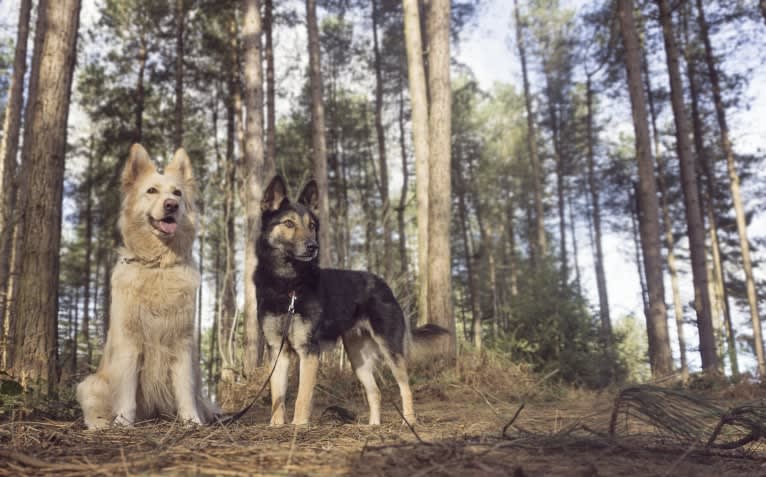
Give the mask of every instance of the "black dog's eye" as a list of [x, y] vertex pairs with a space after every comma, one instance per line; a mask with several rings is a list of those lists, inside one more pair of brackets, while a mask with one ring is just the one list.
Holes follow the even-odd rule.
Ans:
[[309, 224], [309, 228], [312, 232], [313, 231], [316, 229], [316, 224], [314, 222], [310, 222]]
[[159, 192], [158, 191], [155, 187], [150, 187], [147, 191], [147, 193], [151, 194], [155, 194]]
[[297, 225], [292, 220], [288, 219], [282, 222], [286, 227], [291, 228], [293, 228]]
[[178, 197], [181, 197], [182, 196], [182, 192], [179, 190], [174, 190], [173, 194]]

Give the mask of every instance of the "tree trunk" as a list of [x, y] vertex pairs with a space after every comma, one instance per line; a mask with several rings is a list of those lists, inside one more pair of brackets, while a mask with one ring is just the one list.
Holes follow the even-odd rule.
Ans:
[[[746, 216], [740, 190], [739, 177], [735, 162], [732, 144], [730, 140], [725, 107], [722, 99], [720, 83], [717, 70], [702, 2], [697, 0], [698, 20], [701, 35], [705, 49], [705, 58], [708, 71], [722, 144], [726, 158], [731, 194], [734, 205], [737, 229], [739, 235], [748, 302], [749, 306], [757, 361], [760, 377], [766, 376], [766, 359], [758, 305], [758, 300], [752, 268], [752, 264], [750, 256], [750, 247], [747, 232]], [[766, 1], [762, 0], [760, 4], [761, 10], [766, 20]]]
[[449, 361], [456, 358], [456, 347], [455, 326], [452, 310], [450, 230], [451, 220], [451, 183], [450, 179], [451, 163], [451, 101], [450, 72], [450, 0], [431, 0], [429, 4], [428, 22], [429, 62], [429, 76], [428, 81], [431, 101], [429, 111], [429, 188], [428, 249], [429, 253], [428, 270], [428, 307], [429, 321], [449, 330], [449, 339], [442, 340], [439, 348]]
[[5, 349], [4, 323], [6, 303], [6, 296], [10, 269], [11, 247], [14, 227], [13, 218], [16, 199], [16, 177], [19, 136], [21, 127], [24, 90], [24, 78], [26, 70], [26, 59], [29, 27], [31, 12], [31, 0], [21, 0], [19, 10], [19, 19], [14, 57], [13, 70], [4, 117], [2, 140], [0, 144], [0, 355], [4, 355]]
[[595, 248], [595, 270], [599, 301], [599, 315], [601, 323], [602, 337], [606, 343], [612, 343], [612, 331], [609, 306], [604, 267], [604, 259], [602, 243], [601, 217], [599, 192], [595, 170], [595, 162], [593, 124], [593, 93], [590, 73], [586, 76], [587, 138], [588, 184], [591, 201]]
[[320, 53], [320, 43], [316, 12], [316, 0], [306, 0], [306, 18], [308, 33], [310, 79], [311, 94], [312, 140], [314, 175], [319, 191], [319, 222], [325, 226], [319, 228], [320, 240], [320, 265], [327, 268], [331, 263], [331, 230], [329, 212], [329, 198], [325, 133], [325, 126]]
[[675, 245], [673, 230], [668, 201], [668, 193], [666, 181], [666, 171], [665, 162], [660, 149], [660, 139], [656, 122], [657, 118], [654, 100], [654, 92], [652, 88], [648, 67], [648, 63], [645, 50], [643, 50], [642, 61], [642, 73], [648, 101], [657, 172], [657, 182], [660, 194], [660, 202], [664, 231], [664, 235], [667, 252], [667, 260], [668, 270], [671, 280], [671, 286], [674, 308], [674, 312], [680, 356], [681, 373], [684, 381], [688, 378], [688, 368], [686, 352], [686, 344], [684, 330], [684, 323], [683, 306], [681, 301], [679, 280], [674, 249]]
[[[382, 68], [378, 37], [378, 0], [372, 0], [372, 22], [374, 65], [376, 82], [375, 99], [375, 125], [378, 148], [378, 157], [380, 180], [380, 193], [382, 205], [381, 216], [383, 231], [383, 252], [385, 257], [392, 257], [392, 246], [389, 193], [388, 188], [388, 170], [386, 153], [385, 134], [383, 122], [383, 87]], [[393, 269], [393, 261], [387, 258], [383, 263], [383, 276], [388, 280], [392, 279]]]
[[232, 15], [230, 26], [230, 48], [227, 65], [228, 73], [228, 97], [226, 103], [226, 159], [224, 167], [224, 187], [221, 192], [224, 199], [223, 212], [224, 254], [224, 271], [219, 312], [218, 347], [221, 360], [221, 380], [226, 383], [232, 383], [235, 379], [235, 360], [234, 345], [236, 334], [236, 271], [235, 258], [236, 254], [235, 213], [236, 166], [235, 147], [237, 133], [236, 128], [237, 123], [236, 98], [239, 83], [237, 61], [236, 21]]
[[455, 173], [455, 181], [458, 197], [458, 207], [460, 227], [462, 235], [463, 247], [467, 277], [468, 291], [472, 320], [472, 334], [474, 346], [477, 351], [481, 351], [482, 345], [482, 317], [479, 304], [478, 289], [473, 264], [474, 250], [472, 250], [471, 243], [469, 239], [469, 229], [470, 227], [465, 196], [466, 194], [466, 185], [461, 172], [459, 165]]
[[421, 25], [418, 0], [403, 0], [405, 40], [406, 44], [410, 98], [412, 109], [412, 132], [415, 155], [418, 247], [418, 324], [423, 325], [429, 322], [428, 268], [429, 258], [428, 244], [429, 190], [429, 137], [428, 98], [427, 94], [420, 26]]
[[270, 180], [276, 171], [275, 153], [276, 143], [275, 88], [275, 67], [273, 51], [273, 0], [264, 0], [264, 12], [263, 25], [265, 41], [266, 83], [266, 142], [263, 174], [264, 180]]
[[547, 240], [544, 225], [544, 211], [542, 194], [541, 165], [538, 157], [537, 144], [531, 94], [527, 71], [526, 54], [523, 36], [524, 25], [521, 20], [518, 5], [518, 0], [514, 0], [514, 10], [516, 26], [516, 38], [522, 70], [523, 85], [527, 118], [527, 144], [532, 170], [533, 193], [535, 217], [534, 241], [530, 243], [531, 255], [531, 260], [534, 266], [537, 260], [541, 261], [547, 252]]
[[650, 362], [653, 375], [659, 377], [673, 373], [673, 365], [667, 328], [660, 242], [658, 205], [644, 94], [641, 81], [641, 63], [638, 36], [633, 16], [633, 0], [618, 0], [618, 12], [622, 39], [625, 50], [624, 60], [627, 76], [636, 141], [636, 152], [639, 174], [638, 195], [637, 200], [640, 205], [639, 222], [642, 248], [647, 280], [648, 298], [647, 330], [649, 345]]
[[700, 342], [700, 350], [703, 371], [716, 371], [719, 367], [713, 326], [706, 268], [705, 231], [701, 213], [695, 168], [689, 138], [689, 126], [684, 103], [684, 96], [679, 65], [679, 53], [675, 40], [672, 23], [671, 10], [666, 0], [656, 0], [660, 10], [660, 21], [663, 31], [670, 84], [671, 98], [675, 122], [678, 152], [684, 201], [695, 294], [695, 305]]
[[579, 255], [578, 245], [576, 235], [573, 200], [571, 194], [568, 194], [567, 198], [569, 219], [570, 233], [572, 240], [572, 247], [573, 267], [575, 274], [575, 286], [578, 294], [582, 296], [581, 279], [578, 255]]
[[242, 194], [246, 212], [245, 259], [245, 315], [244, 319], [245, 331], [243, 373], [248, 377], [253, 377], [255, 370], [260, 363], [259, 349], [262, 339], [257, 317], [257, 305], [253, 278], [257, 261], [254, 245], [258, 239], [261, 223], [261, 202], [263, 195], [264, 146], [263, 141], [263, 84], [261, 42], [262, 31], [259, 0], [243, 0], [244, 22], [243, 32], [244, 74], [244, 90], [245, 106], [247, 110], [245, 132], [245, 147], [243, 160], [245, 189]]
[[566, 285], [569, 279], [566, 233], [565, 202], [565, 188], [564, 165], [560, 140], [560, 128], [556, 103], [549, 75], [545, 74], [548, 111], [556, 169], [558, 212], [559, 218], [559, 249], [561, 265], [561, 284]]
[[633, 191], [629, 193], [629, 199], [631, 210], [631, 225], [634, 247], [634, 258], [637, 268], [638, 275], [644, 314], [648, 321], [651, 316], [646, 280], [646, 276], [644, 269], [642, 255], [642, 242], [637, 222], [640, 215], [640, 205], [638, 201], [638, 184], [634, 184]]
[[89, 370], [92, 363], [92, 347], [90, 333], [91, 268], [93, 225], [93, 205], [92, 194], [94, 177], [93, 173], [95, 149], [93, 137], [91, 138], [88, 154], [88, 163], [86, 175], [86, 199], [85, 222], [85, 238], [84, 276], [83, 279], [84, 291], [83, 296], [84, 300], [83, 307], [82, 332], [86, 347], [86, 364]]
[[175, 100], [174, 123], [174, 142], [175, 148], [183, 147], [183, 136], [184, 132], [183, 119], [183, 81], [184, 43], [185, 13], [184, 0], [176, 0], [176, 9], [175, 13], [176, 27], [176, 47], [175, 70]]
[[399, 107], [398, 123], [399, 129], [399, 136], [402, 171], [402, 187], [399, 202], [397, 209], [397, 219], [399, 239], [400, 271], [401, 276], [406, 280], [408, 276], [408, 267], [407, 244], [405, 215], [407, 203], [409, 177], [407, 155], [405, 128], [404, 87], [404, 79], [400, 70]]
[[143, 138], [143, 115], [145, 104], [144, 78], [148, 55], [145, 33], [141, 32], [140, 35], [138, 56], [137, 56], [139, 68], [137, 77], [135, 99], [135, 115], [134, 134], [133, 143], [141, 143]]
[[15, 320], [14, 342], [11, 348], [11, 374], [21, 381], [22, 386], [36, 394], [47, 396], [52, 392], [56, 377], [56, 344], [57, 302], [59, 279], [59, 262], [60, 232], [67, 125], [72, 78], [74, 69], [80, 8], [80, 0], [41, 1], [38, 8], [39, 19], [36, 34], [41, 36], [40, 42], [36, 42], [34, 54], [36, 58], [30, 78], [30, 93], [26, 115], [20, 191], [24, 227], [20, 232], [19, 237], [35, 237], [20, 244], [21, 262], [17, 299], [14, 304]]

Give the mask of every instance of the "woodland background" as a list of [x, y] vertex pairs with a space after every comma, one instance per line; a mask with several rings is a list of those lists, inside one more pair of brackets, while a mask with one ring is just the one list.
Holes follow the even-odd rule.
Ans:
[[[167, 159], [180, 144], [190, 153], [199, 183], [201, 224], [196, 256], [204, 282], [198, 297], [199, 346], [207, 389], [213, 394], [218, 383], [246, 382], [264, 362], [250, 277], [259, 195], [274, 171], [286, 176], [294, 191], [312, 175], [326, 192], [321, 241], [324, 265], [375, 271], [390, 282], [413, 323], [439, 322], [454, 332], [443, 352], [453, 360], [466, 350], [498, 353], [567, 382], [591, 388], [703, 370], [736, 378], [766, 374], [761, 327], [763, 303], [763, 232], [752, 225], [763, 209], [763, 148], [739, 148], [738, 120], [754, 101], [751, 84], [762, 84], [766, 22], [766, 3], [742, 0], [688, 0], [561, 2], [554, 0], [502, 1], [506, 32], [487, 41], [514, 52], [506, 80], [487, 86], [459, 53], [461, 44], [499, 8], [490, 1], [314, 0], [278, 2], [107, 0], [97, 2], [24, 0], [2, 2], [0, 108], [4, 113], [0, 173], [0, 304], [2, 380], [42, 395], [59, 395], [97, 365], [109, 320], [109, 279], [120, 238], [116, 225], [120, 204], [118, 177], [131, 143], [141, 141], [154, 156]], [[614, 283], [640, 290], [641, 308], [632, 313], [620, 302], [628, 292], [609, 295]], [[603, 252], [606, 239], [621, 241], [621, 257]], [[327, 362], [344, 366], [342, 350], [326, 355]]]

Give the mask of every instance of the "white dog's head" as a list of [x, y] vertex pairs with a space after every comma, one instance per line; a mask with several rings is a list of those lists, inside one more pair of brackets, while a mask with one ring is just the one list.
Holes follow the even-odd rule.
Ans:
[[127, 246], [137, 252], [137, 249], [155, 248], [158, 244], [146, 235], [152, 236], [169, 246], [177, 242], [193, 242], [195, 229], [194, 199], [195, 185], [190, 161], [184, 149], [179, 148], [163, 173], [159, 172], [145, 149], [139, 144], [134, 144], [131, 148], [129, 157], [123, 172], [121, 181], [123, 196], [123, 205], [120, 220], [120, 227]]

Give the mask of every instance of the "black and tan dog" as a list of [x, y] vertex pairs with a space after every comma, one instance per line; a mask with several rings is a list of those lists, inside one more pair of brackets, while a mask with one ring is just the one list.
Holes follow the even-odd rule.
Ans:
[[[299, 356], [299, 382], [293, 424], [308, 424], [319, 361], [320, 346], [342, 339], [354, 371], [365, 389], [370, 407], [369, 425], [380, 424], [380, 392], [374, 377], [375, 366], [381, 359], [389, 366], [400, 390], [404, 416], [411, 423], [416, 420], [405, 357], [414, 345], [426, 346], [448, 332], [433, 324], [410, 331], [407, 321], [389, 286], [380, 278], [368, 272], [330, 269], [320, 269], [318, 262], [318, 231], [320, 225], [315, 214], [319, 203], [317, 184], [312, 180], [305, 186], [297, 202], [289, 201], [285, 182], [277, 175], [264, 192], [261, 236], [256, 245], [258, 264], [254, 275], [258, 304], [258, 317], [273, 359], [284, 341], [284, 348], [277, 358], [271, 380], [272, 408], [271, 425], [285, 424], [285, 399], [291, 354]], [[287, 313], [292, 304], [295, 314]]]

